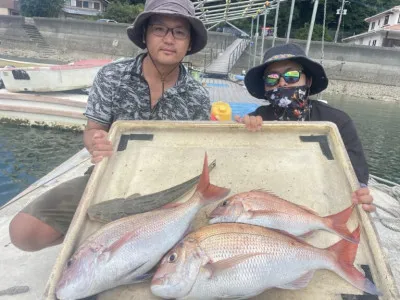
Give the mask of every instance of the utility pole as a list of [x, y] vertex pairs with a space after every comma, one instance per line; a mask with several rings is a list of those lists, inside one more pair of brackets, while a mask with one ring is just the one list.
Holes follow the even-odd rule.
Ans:
[[342, 2], [339, 18], [337, 29], [335, 34], [334, 43], [337, 43], [338, 36], [340, 28], [342, 17], [343, 13], [346, 0], [342, 0]]

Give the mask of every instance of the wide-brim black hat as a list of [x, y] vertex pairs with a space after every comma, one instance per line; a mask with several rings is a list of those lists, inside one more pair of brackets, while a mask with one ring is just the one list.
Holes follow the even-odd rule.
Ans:
[[310, 95], [318, 94], [327, 88], [328, 84], [328, 80], [324, 68], [318, 63], [308, 58], [302, 48], [296, 44], [286, 44], [274, 47], [267, 50], [264, 55], [264, 63], [249, 70], [244, 79], [246, 87], [250, 94], [255, 97], [260, 99], [264, 99], [265, 92], [263, 76], [266, 68], [271, 64], [275, 62], [286, 60], [294, 61], [302, 66], [307, 77], [312, 77], [312, 84], [310, 88]]
[[128, 27], [127, 32], [128, 36], [132, 42], [142, 49], [146, 49], [146, 45], [143, 41], [144, 27], [147, 23], [148, 19], [153, 15], [162, 15], [182, 17], [190, 23], [192, 29], [191, 44], [191, 48], [187, 53], [187, 55], [196, 53], [202, 50], [207, 45], [207, 31], [202, 21], [195, 16], [195, 9], [193, 3], [189, 0], [147, 0], [145, 6], [144, 11], [137, 17], [132, 25]]

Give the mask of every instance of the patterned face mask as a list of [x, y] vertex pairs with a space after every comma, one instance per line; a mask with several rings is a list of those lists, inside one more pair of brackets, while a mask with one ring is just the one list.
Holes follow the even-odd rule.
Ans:
[[281, 87], [270, 90], [265, 92], [265, 100], [269, 101], [273, 107], [276, 120], [297, 121], [304, 121], [309, 114], [311, 107], [308, 103], [309, 88], [305, 84], [304, 86], [292, 87]]

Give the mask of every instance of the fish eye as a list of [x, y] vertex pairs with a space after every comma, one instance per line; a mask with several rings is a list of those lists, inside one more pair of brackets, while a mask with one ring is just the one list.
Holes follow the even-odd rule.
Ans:
[[228, 200], [225, 200], [222, 204], [222, 206], [227, 206], [228, 204]]
[[168, 258], [168, 262], [171, 263], [175, 262], [178, 256], [177, 253], [175, 253], [171, 254]]

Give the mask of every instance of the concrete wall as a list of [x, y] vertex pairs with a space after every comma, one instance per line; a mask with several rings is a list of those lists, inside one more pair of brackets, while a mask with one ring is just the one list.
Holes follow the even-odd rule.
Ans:
[[[42, 18], [26, 19], [22, 17], [6, 16], [0, 16], [0, 53], [17, 56], [34, 57], [40, 57], [41, 49], [31, 40], [22, 27], [26, 23], [34, 23], [47, 43], [54, 49], [56, 54], [51, 59], [70, 61], [78, 59], [91, 58], [133, 56], [142, 51], [128, 39], [126, 32], [127, 24], [100, 23], [71, 19], [62, 19]], [[396, 79], [400, 73], [400, 49], [371, 47], [345, 44], [324, 43], [324, 63], [329, 77], [357, 81], [394, 85], [400, 86]], [[195, 55], [189, 56], [184, 59], [185, 62], [190, 62], [197, 67], [201, 67], [210, 62], [211, 53], [215, 57], [234, 41], [236, 37], [222, 33], [210, 32], [206, 49]], [[243, 69], [247, 70], [249, 63], [250, 48], [248, 48], [236, 64], [233, 72], [240, 73]], [[320, 61], [321, 57], [321, 42], [312, 42], [310, 53], [311, 58]], [[258, 43], [256, 65], [260, 63], [261, 37]], [[272, 40], [268, 38], [265, 43], [265, 50], [271, 46]], [[306, 41], [292, 40], [305, 48]], [[285, 43], [285, 39], [277, 39], [276, 45]], [[250, 55], [251, 67], [254, 58]]]
[[[31, 57], [36, 55], [40, 55], [40, 50], [35, 43], [31, 41], [21, 26], [26, 22], [31, 23], [35, 25], [45, 40], [57, 53], [52, 59], [67, 61], [84, 58], [134, 56], [138, 54], [142, 50], [135, 46], [129, 39], [125, 31], [130, 24], [99, 23], [88, 21], [72, 19], [36, 18], [31, 19], [20, 17], [0, 16], [0, 48], [5, 52], [10, 55]], [[206, 49], [195, 55], [186, 57], [185, 61], [190, 62], [197, 66], [202, 66], [206, 57], [209, 61], [211, 51], [215, 57], [217, 52], [221, 52], [235, 40], [234, 36], [221, 33], [210, 33]]]
[[[329, 78], [334, 79], [354, 81], [395, 86], [400, 86], [399, 76], [400, 72], [400, 49], [388, 48], [381, 48], [344, 44], [324, 43], [324, 57], [323, 64]], [[238, 61], [233, 70], [234, 73], [240, 73], [243, 69], [247, 70], [249, 66], [253, 67], [253, 60], [254, 56], [249, 53], [254, 54], [254, 48], [248, 47], [246, 51]], [[321, 42], [312, 42], [309, 55], [314, 60], [321, 62], [322, 53], [321, 50]], [[256, 59], [256, 65], [260, 64], [261, 39], [258, 43], [258, 49]], [[306, 41], [291, 40], [306, 49]], [[268, 49], [272, 43], [270, 39], [265, 42], [264, 50]], [[284, 44], [286, 39], [277, 39], [276, 45]]]
[[[338, 43], [330, 43], [324, 42], [324, 59], [342, 61], [382, 65], [395, 66], [400, 66], [400, 49], [392, 48], [381, 48], [364, 46]], [[322, 44], [320, 42], [312, 41], [310, 49], [309, 56], [315, 59], [320, 59], [322, 55], [321, 48]], [[272, 38], [265, 39], [264, 51], [272, 46]], [[303, 47], [304, 50], [306, 46], [306, 41], [292, 39], [291, 42], [296, 43]], [[258, 62], [260, 58], [261, 44], [261, 40], [259, 38], [257, 50]], [[275, 44], [278, 45], [286, 43], [286, 39], [277, 39]], [[252, 50], [254, 53], [254, 46]]]

